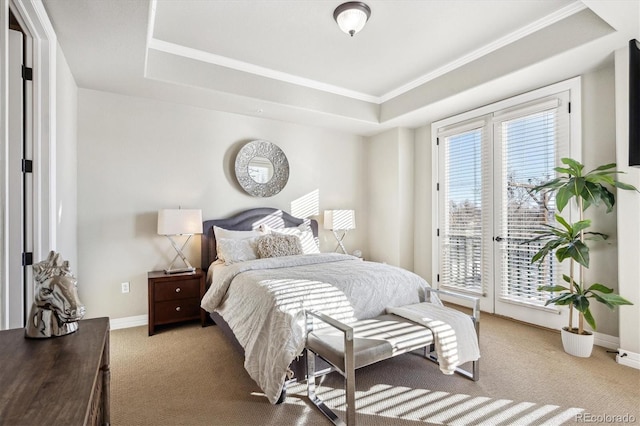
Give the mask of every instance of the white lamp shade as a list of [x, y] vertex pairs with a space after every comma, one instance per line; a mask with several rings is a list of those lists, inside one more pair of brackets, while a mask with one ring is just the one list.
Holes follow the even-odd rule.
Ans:
[[158, 234], [163, 235], [201, 234], [203, 232], [202, 221], [202, 214], [200, 209], [163, 209], [158, 211], [158, 221], [157, 230]]
[[355, 210], [326, 210], [324, 213], [324, 228], [331, 230], [351, 230], [356, 228], [355, 221]]

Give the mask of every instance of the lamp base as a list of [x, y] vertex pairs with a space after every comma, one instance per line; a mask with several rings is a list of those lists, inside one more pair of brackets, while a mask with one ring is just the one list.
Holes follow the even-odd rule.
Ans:
[[192, 267], [184, 267], [186, 268], [166, 269], [164, 270], [165, 274], [172, 274], [187, 273], [194, 274], [196, 270], [196, 268]]
[[341, 237], [336, 230], [333, 230], [333, 233], [338, 243], [336, 247], [335, 252], [338, 252], [338, 248], [342, 250], [344, 254], [348, 254], [348, 253], [343, 243], [343, 241], [347, 233], [347, 230], [343, 230]]

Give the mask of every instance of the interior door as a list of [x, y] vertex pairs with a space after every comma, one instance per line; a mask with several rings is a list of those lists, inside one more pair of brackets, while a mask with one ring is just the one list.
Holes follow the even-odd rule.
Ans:
[[8, 234], [7, 238], [9, 258], [8, 271], [9, 280], [6, 284], [8, 319], [8, 328], [24, 327], [24, 309], [25, 303], [24, 280], [22, 263], [23, 233], [22, 163], [24, 130], [23, 121], [23, 84], [22, 77], [23, 47], [24, 41], [22, 32], [9, 30], [9, 112], [8, 181], [8, 207], [7, 212]]
[[33, 246], [33, 167], [30, 159], [33, 158], [32, 127], [32, 101], [33, 83], [30, 74], [31, 43], [29, 38], [20, 31], [9, 29], [9, 109], [8, 184], [8, 202], [7, 213], [8, 233], [7, 237], [8, 257], [8, 279], [5, 290], [7, 297], [6, 309], [9, 329], [23, 327], [33, 299], [34, 292], [30, 256]]

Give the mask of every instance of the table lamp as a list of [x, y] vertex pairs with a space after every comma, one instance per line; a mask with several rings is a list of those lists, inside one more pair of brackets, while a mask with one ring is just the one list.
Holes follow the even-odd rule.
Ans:
[[348, 230], [356, 229], [355, 222], [355, 214], [354, 210], [326, 210], [324, 213], [324, 228], [332, 231], [338, 243], [335, 250], [337, 252], [340, 247], [344, 253], [347, 254], [343, 241], [346, 235]]
[[[164, 270], [166, 274], [185, 273], [195, 273], [195, 268], [190, 264], [183, 251], [193, 234], [200, 234], [203, 232], [202, 221], [202, 214], [200, 209], [163, 209], [158, 211], [158, 219], [157, 230], [158, 234], [166, 236], [170, 241], [177, 253], [168, 268]], [[172, 237], [182, 235], [187, 235], [187, 238], [180, 248], [176, 242]], [[180, 257], [186, 266], [182, 268], [173, 268], [174, 264]]]

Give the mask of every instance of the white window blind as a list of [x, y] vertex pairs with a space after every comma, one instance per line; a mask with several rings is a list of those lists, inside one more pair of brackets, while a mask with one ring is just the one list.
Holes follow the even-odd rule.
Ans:
[[568, 103], [557, 98], [514, 109], [505, 114], [496, 114], [494, 129], [496, 148], [500, 150], [500, 162], [497, 166], [496, 187], [495, 193], [503, 199], [498, 204], [502, 210], [497, 216], [496, 234], [502, 241], [496, 245], [498, 264], [496, 282], [500, 284], [499, 297], [505, 300], [543, 306], [549, 295], [538, 291], [538, 285], [555, 285], [561, 277], [559, 265], [553, 253], [541, 264], [531, 264], [532, 256], [543, 247], [544, 242], [524, 243], [536, 235], [534, 231], [542, 229], [544, 224], [555, 224], [555, 200], [540, 193], [530, 193], [531, 188], [555, 177], [554, 169], [562, 157], [567, 156], [569, 144], [569, 124]]
[[491, 256], [487, 257], [485, 235], [491, 232], [491, 224], [487, 212], [486, 199], [483, 195], [491, 185], [491, 160], [487, 142], [487, 132], [486, 121], [475, 121], [471, 126], [467, 123], [441, 133], [440, 141], [441, 147], [444, 151], [443, 176], [441, 195], [444, 201], [441, 215], [443, 226], [439, 229], [442, 246], [442, 253], [440, 267], [440, 282], [442, 286], [458, 290], [476, 293], [483, 293], [491, 276]]

